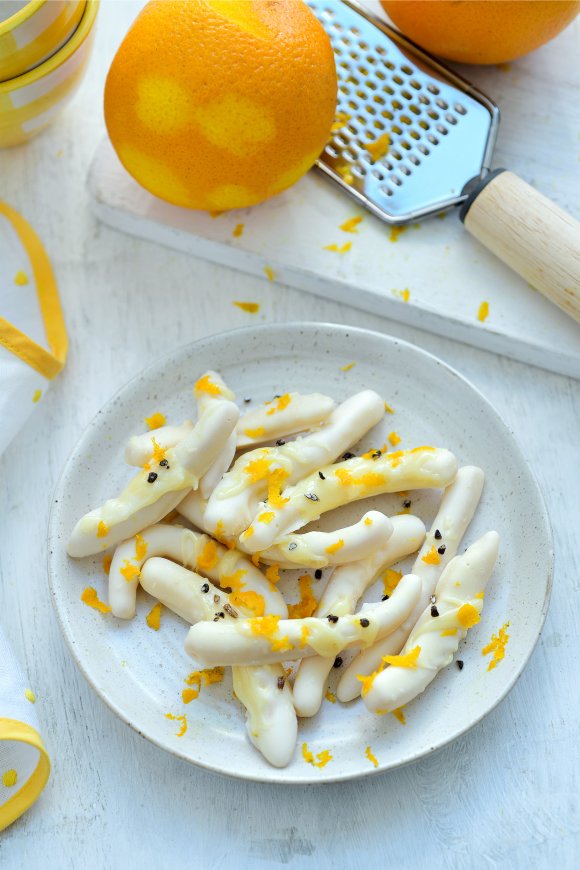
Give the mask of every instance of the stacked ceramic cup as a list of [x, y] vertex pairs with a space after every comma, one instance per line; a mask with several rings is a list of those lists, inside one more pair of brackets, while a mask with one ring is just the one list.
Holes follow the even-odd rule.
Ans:
[[99, 0], [33, 0], [29, 2], [14, 0], [1, 0], [0, 5], [0, 147], [17, 145], [30, 139], [47, 126], [70, 99], [83, 76], [90, 55]]

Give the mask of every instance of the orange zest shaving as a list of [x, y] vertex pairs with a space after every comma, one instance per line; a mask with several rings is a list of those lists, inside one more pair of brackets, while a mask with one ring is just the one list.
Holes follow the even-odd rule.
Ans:
[[224, 674], [224, 667], [216, 666], [218, 667], [191, 672], [184, 681], [189, 688], [182, 691], [182, 699], [185, 704], [189, 703], [199, 696], [202, 685], [208, 686], [222, 681]]
[[218, 563], [218, 557], [217, 544], [212, 540], [210, 539], [205, 542], [203, 547], [196, 560], [197, 567], [206, 571], [211, 570]]
[[276, 584], [280, 580], [279, 565], [277, 564], [271, 564], [265, 571], [265, 575], [268, 581], [272, 584]]
[[351, 250], [352, 246], [352, 242], [349, 241], [342, 245], [341, 247], [336, 244], [332, 244], [325, 246], [324, 245], [324, 249], [331, 252], [335, 252], [341, 255], [346, 253]]
[[112, 561], [112, 556], [109, 554], [104, 554], [102, 561], [102, 568], [105, 574], [109, 574], [110, 569]]
[[312, 593], [311, 580], [310, 575], [306, 574], [299, 578], [299, 585], [300, 599], [298, 603], [288, 605], [288, 618], [293, 619], [304, 618], [312, 616], [316, 609], [318, 602]]
[[477, 609], [471, 603], [466, 603], [459, 608], [457, 616], [459, 623], [464, 629], [468, 629], [476, 625], [480, 620], [480, 615]]
[[356, 362], [352, 362], [350, 363], [345, 365], [341, 367], [340, 368], [341, 371], [346, 372], [350, 371], [356, 364]]
[[187, 717], [184, 715], [175, 715], [170, 713], [166, 713], [165, 717], [171, 720], [176, 721], [180, 723], [180, 728], [176, 735], [178, 737], [182, 737], [186, 733], [187, 729]]
[[386, 402], [384, 402], [384, 408], [385, 412], [392, 414], [396, 413], [395, 412], [393, 408]]
[[328, 689], [325, 694], [325, 699], [331, 703], [336, 703], [336, 695]]
[[395, 667], [399, 667], [413, 669], [417, 667], [418, 660], [421, 650], [421, 646], [416, 646], [409, 653], [405, 654], [389, 656], [384, 656], [382, 660], [387, 664]]
[[406, 719], [403, 710], [403, 706], [392, 711], [392, 713], [402, 725], [406, 725]]
[[288, 502], [290, 498], [282, 498], [281, 491], [284, 480], [288, 477], [288, 472], [281, 468], [278, 468], [268, 477], [268, 503], [273, 507], [278, 509]]
[[258, 312], [261, 306], [258, 303], [245, 301], [234, 301], [233, 304], [234, 305], [242, 310], [247, 313], [254, 314]]
[[266, 433], [264, 427], [259, 427], [255, 429], [248, 429], [244, 430], [244, 434], [249, 438], [255, 439], [261, 437]]
[[137, 533], [135, 537], [135, 558], [140, 561], [144, 559], [147, 553], [148, 545], [141, 534]]
[[128, 583], [134, 580], [139, 577], [140, 572], [139, 568], [128, 560], [124, 560], [123, 567], [120, 568], [120, 573]]
[[251, 461], [245, 466], [243, 470], [249, 477], [251, 482], [254, 483], [258, 482], [267, 478], [270, 472], [271, 459], [263, 458], [259, 458]]
[[345, 126], [351, 118], [351, 115], [343, 111], [339, 111], [336, 115], [333, 123], [331, 129], [331, 133], [338, 132], [341, 128]]
[[299, 645], [300, 648], [305, 648], [310, 632], [307, 626], [302, 626], [301, 633]]
[[489, 303], [486, 301], [484, 301], [480, 304], [477, 315], [477, 319], [481, 322], [485, 322], [485, 321], [489, 315]]
[[276, 272], [269, 266], [264, 266], [263, 270], [269, 281], [274, 281], [276, 277]]
[[292, 401], [291, 397], [289, 393], [286, 393], [280, 396], [279, 396], [274, 407], [270, 408], [267, 412], [267, 415], [272, 415], [277, 412], [284, 410]]
[[312, 752], [308, 750], [308, 745], [305, 741], [302, 745], [302, 755], [305, 761], [315, 767], [319, 768], [323, 768], [327, 763], [333, 759], [333, 757], [329, 750], [324, 750], [316, 755], [316, 761]]
[[335, 543], [330, 545], [326, 549], [325, 547], [325, 552], [331, 555], [334, 554], [343, 548], [345, 543], [343, 538], [339, 538]]
[[395, 446], [400, 443], [401, 439], [397, 432], [393, 431], [387, 436], [389, 441], [392, 446]]
[[206, 374], [196, 381], [194, 388], [195, 393], [203, 392], [213, 396], [221, 395], [221, 388], [213, 382], [208, 374]]
[[101, 538], [108, 536], [109, 529], [103, 520], [98, 523], [96, 537]]
[[453, 628], [449, 628], [440, 632], [440, 636], [443, 637], [452, 636], [456, 636], [457, 632], [457, 629]]
[[244, 224], [242, 223], [238, 223], [232, 232], [232, 236], [235, 237], [241, 237], [243, 233], [244, 229]]
[[431, 548], [427, 554], [422, 557], [422, 561], [427, 564], [432, 565], [439, 565], [441, 561], [440, 557], [434, 544], [432, 544]]
[[166, 418], [164, 414], [159, 412], [155, 412], [150, 416], [145, 418], [145, 422], [150, 430], [153, 430], [161, 427], [166, 424]]
[[378, 674], [379, 674], [381, 670], [380, 668], [368, 675], [357, 674], [356, 679], [362, 683], [361, 694], [363, 698], [366, 696], [371, 689], [375, 679]]
[[152, 447], [153, 449], [151, 458], [154, 463], [159, 464], [165, 457], [166, 449], [160, 446], [153, 436], [152, 441]]
[[89, 586], [81, 593], [81, 601], [87, 605], [103, 614], [109, 613], [112, 609], [100, 600], [94, 587]]
[[398, 241], [399, 236], [405, 232], [407, 228], [406, 226], [392, 226], [390, 232], [389, 237], [389, 241], [394, 243]]
[[250, 526], [243, 532], [242, 537], [245, 539], [251, 538], [254, 534], [254, 530], [253, 526]]
[[487, 655], [493, 652], [493, 659], [489, 662], [487, 670], [489, 671], [495, 668], [505, 656], [505, 649], [509, 639], [507, 632], [510, 623], [506, 622], [500, 629], [497, 635], [492, 634], [491, 642], [482, 649], [482, 655]]
[[383, 594], [386, 595], [391, 596], [400, 581], [403, 573], [392, 569], [387, 569], [383, 575], [383, 585], [384, 589]]
[[390, 136], [388, 133], [384, 133], [375, 140], [374, 141], [365, 143], [365, 149], [371, 156], [373, 163], [385, 156], [388, 152], [390, 145]]
[[375, 768], [379, 766], [379, 764], [378, 760], [374, 754], [373, 753], [370, 746], [367, 746], [365, 752], [365, 757], [370, 761], [371, 761]]
[[349, 219], [339, 226], [339, 229], [344, 232], [353, 233], [353, 234], [358, 233], [357, 227], [363, 220], [363, 216], [356, 216]]
[[262, 512], [258, 517], [258, 521], [264, 524], [270, 524], [275, 516], [275, 512], [271, 511]]
[[373, 523], [373, 522], [372, 518], [368, 517], [367, 516], [364, 520], [364, 524], [367, 526], [371, 526]]
[[160, 626], [160, 622], [162, 606], [160, 603], [156, 603], [146, 617], [146, 622], [149, 627], [150, 628], [158, 632]]

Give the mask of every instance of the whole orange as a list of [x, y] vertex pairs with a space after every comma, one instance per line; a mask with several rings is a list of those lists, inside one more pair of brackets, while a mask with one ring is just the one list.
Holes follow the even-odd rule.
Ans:
[[111, 141], [124, 167], [148, 191], [173, 204], [196, 209], [223, 210], [254, 205], [290, 187], [312, 166], [327, 141], [334, 118], [337, 85], [334, 58], [328, 35], [302, 0], [154, 0], [146, 5], [128, 32], [113, 61], [107, 77], [104, 98], [105, 119]]
[[510, 61], [532, 51], [552, 39], [574, 19], [580, 9], [580, 0], [419, 0], [380, 0], [391, 19], [402, 32], [431, 53], [456, 61], [477, 64], [496, 64]]

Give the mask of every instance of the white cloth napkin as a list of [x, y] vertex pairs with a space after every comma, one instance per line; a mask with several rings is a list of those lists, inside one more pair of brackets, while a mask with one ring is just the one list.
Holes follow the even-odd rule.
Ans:
[[[64, 364], [67, 350], [67, 338], [56, 285], [49, 260], [39, 239], [25, 219], [9, 206], [0, 201], [0, 454], [12, 440]], [[42, 792], [50, 773], [50, 762], [39, 731], [33, 688], [29, 686], [0, 627], [0, 830], [4, 829], [30, 807]]]
[[44, 788], [50, 774], [50, 762], [39, 731], [35, 706], [36, 698], [34, 691], [28, 684], [1, 629], [0, 630], [0, 831], [7, 827], [34, 803]]
[[0, 201], [0, 454], [10, 442], [48, 388], [50, 382], [64, 365], [67, 348], [66, 333], [56, 285], [49, 260], [39, 239], [24, 218], [6, 204]]

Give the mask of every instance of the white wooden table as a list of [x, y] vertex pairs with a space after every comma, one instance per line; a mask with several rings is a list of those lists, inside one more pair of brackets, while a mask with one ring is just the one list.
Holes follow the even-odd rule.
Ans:
[[[68, 365], [18, 439], [0, 460], [0, 610], [2, 622], [36, 690], [43, 731], [53, 762], [53, 774], [40, 802], [1, 836], [0, 863], [3, 868], [107, 868], [147, 866], [211, 868], [288, 866], [292, 868], [460, 868], [577, 866], [580, 848], [579, 701], [578, 697], [580, 560], [578, 541], [580, 383], [553, 375], [271, 283], [202, 262], [99, 226], [88, 210], [84, 176], [103, 127], [100, 106], [104, 72], [136, 6], [105, 1], [96, 55], [82, 90], [58, 125], [28, 147], [0, 153], [0, 195], [30, 218], [50, 252], [58, 276], [72, 343]], [[504, 703], [466, 736], [434, 756], [393, 773], [341, 785], [287, 789], [243, 782], [207, 774], [156, 749], [119, 721], [92, 692], [76, 668], [61, 637], [49, 597], [46, 576], [46, 529], [51, 495], [61, 467], [83, 427], [115, 389], [163, 351], [208, 334], [253, 322], [252, 317], [231, 305], [234, 299], [260, 301], [259, 322], [315, 319], [366, 326], [399, 335], [434, 352], [464, 373], [491, 399], [517, 437], [538, 478], [553, 521], [557, 559], [553, 598], [544, 633], [524, 675]]]

